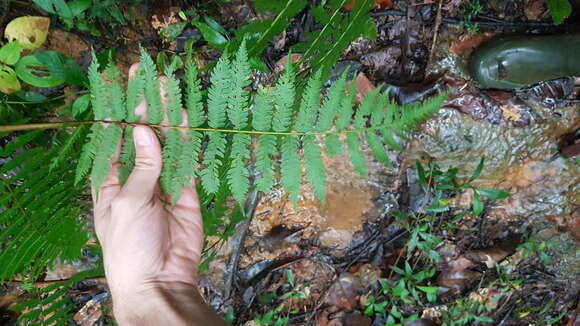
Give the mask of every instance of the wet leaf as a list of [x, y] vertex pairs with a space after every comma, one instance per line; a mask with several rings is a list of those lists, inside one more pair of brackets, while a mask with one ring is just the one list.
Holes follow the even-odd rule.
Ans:
[[0, 48], [0, 62], [10, 65], [13, 65], [19, 60], [22, 49], [21, 48], [18, 41], [17, 40], [13, 42], [11, 42], [6, 44]]
[[49, 71], [48, 67], [40, 62], [37, 57], [33, 55], [22, 57], [15, 66], [15, 72], [21, 80], [33, 86], [40, 87], [53, 87], [62, 84], [64, 80], [55, 76]]
[[29, 50], [34, 50], [40, 47], [46, 40], [48, 33], [50, 23], [50, 19], [46, 17], [32, 16], [22, 16], [24, 17], [19, 17], [11, 21], [5, 28], [5, 37], [11, 42], [15, 40], [18, 40], [22, 49]]
[[0, 66], [0, 92], [7, 94], [11, 94], [16, 92], [20, 90], [21, 86], [15, 73], [13, 69], [7, 66]]
[[467, 53], [471, 51], [478, 46], [484, 42], [491, 39], [494, 35], [494, 33], [487, 32], [473, 35], [468, 33], [461, 36], [450, 45], [450, 51], [459, 54]]
[[509, 197], [509, 192], [504, 190], [493, 189], [487, 188], [478, 188], [477, 190], [479, 194], [490, 199], [495, 200], [499, 200], [504, 199]]

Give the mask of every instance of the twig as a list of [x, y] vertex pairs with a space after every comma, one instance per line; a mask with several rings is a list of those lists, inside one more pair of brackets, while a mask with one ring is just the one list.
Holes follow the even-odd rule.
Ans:
[[442, 19], [442, 0], [439, 0], [439, 1], [436, 18], [434, 28], [434, 32], [431, 47], [429, 54], [428, 59], [425, 70], [428, 71], [432, 63], [433, 57], [438, 36]]

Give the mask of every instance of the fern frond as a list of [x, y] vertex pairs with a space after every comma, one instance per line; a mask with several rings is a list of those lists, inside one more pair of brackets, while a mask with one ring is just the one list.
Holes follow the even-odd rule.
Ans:
[[89, 173], [92, 167], [93, 162], [98, 149], [100, 147], [104, 137], [104, 129], [103, 125], [99, 124], [94, 124], [91, 128], [91, 132], [88, 137], [88, 141], [83, 147], [76, 170], [75, 180], [75, 184], [79, 184], [82, 179]]
[[92, 181], [94, 189], [98, 190], [108, 174], [111, 167], [111, 160], [118, 148], [124, 131], [117, 125], [112, 124], [104, 129], [104, 136], [98, 149], [95, 155], [92, 173]]
[[135, 72], [133, 77], [128, 80], [127, 87], [126, 111], [127, 121], [131, 123], [139, 121], [140, 117], [135, 114], [135, 109], [144, 99], [145, 79], [143, 71], [140, 66]]
[[275, 174], [273, 157], [277, 152], [276, 143], [277, 145], [277, 138], [273, 135], [261, 135], [258, 140], [258, 146], [256, 154], [256, 159], [255, 168], [258, 175], [256, 182], [256, 189], [265, 193], [269, 192], [274, 182]]
[[349, 133], [346, 135], [346, 139], [348, 150], [350, 160], [356, 171], [366, 178], [367, 180], [368, 176], [368, 169], [366, 165], [366, 161], [363, 153], [361, 149], [361, 145], [358, 133]]
[[223, 134], [215, 132], [209, 132], [209, 141], [204, 153], [203, 164], [207, 167], [200, 171], [201, 180], [203, 187], [207, 193], [212, 194], [216, 193], [218, 191], [220, 184], [219, 168], [221, 167], [226, 147], [226, 138]]
[[121, 84], [120, 79], [120, 75], [119, 71], [117, 67], [114, 63], [109, 63], [109, 64], [105, 71], [107, 80], [106, 91], [110, 100], [109, 104], [111, 108], [110, 118], [114, 121], [121, 121], [125, 119], [127, 114], [126, 109], [125, 93]]
[[273, 103], [275, 110], [272, 120], [272, 128], [274, 131], [281, 132], [289, 130], [293, 112], [293, 108], [295, 101], [295, 94], [296, 92], [294, 83], [295, 79], [295, 72], [290, 59], [287, 64], [283, 73], [275, 86], [275, 91], [273, 95]]
[[312, 187], [316, 196], [318, 197], [321, 202], [325, 202], [326, 198], [326, 170], [322, 158], [320, 145], [314, 136], [304, 136], [302, 140], [302, 145], [304, 157], [304, 162], [307, 180]]
[[232, 64], [233, 72], [230, 77], [231, 89], [228, 99], [228, 106], [227, 115], [234, 128], [239, 130], [245, 128], [247, 124], [248, 112], [247, 114], [248, 98], [248, 93], [245, 89], [250, 83], [250, 74], [251, 72], [247, 55], [246, 45], [246, 41], [243, 40], [234, 60]]
[[165, 71], [166, 80], [163, 86], [166, 94], [166, 112], [168, 119], [169, 125], [178, 126], [182, 124], [182, 104], [181, 91], [179, 85], [179, 81], [175, 77], [173, 70], [168, 66]]
[[320, 95], [322, 84], [320, 77], [320, 71], [312, 76], [307, 85], [301, 101], [295, 124], [296, 124], [296, 130], [300, 132], [307, 132], [314, 129], [315, 121], [320, 103]]
[[181, 191], [181, 186], [182, 182], [175, 182], [180, 178], [176, 173], [179, 168], [178, 164], [182, 155], [182, 140], [180, 132], [175, 129], [169, 129], [167, 132], [162, 152], [163, 162], [161, 177], [161, 185], [165, 194], [171, 195], [175, 202], [179, 198]]
[[339, 156], [337, 155], [342, 155], [343, 151], [342, 150], [342, 144], [340, 141], [339, 135], [335, 134], [327, 134], [325, 138], [326, 151], [329, 156], [330, 157]]
[[87, 130], [89, 130], [89, 126], [81, 126], [74, 130], [68, 138], [63, 145], [61, 150], [59, 151], [58, 155], [52, 158], [49, 166], [51, 171], [55, 169], [58, 166], [62, 164], [66, 160], [70, 160], [70, 155], [76, 145], [77, 146], [84, 141], [87, 135]]
[[202, 134], [198, 132], [194, 131], [189, 131], [183, 145], [181, 156], [179, 159], [178, 169], [176, 174], [179, 176], [178, 181], [181, 186], [185, 187], [189, 187], [194, 176], [197, 170], [199, 159], [199, 154], [201, 150], [201, 146]]
[[281, 183], [285, 190], [290, 196], [291, 201], [296, 205], [298, 198], [298, 194], [300, 190], [301, 180], [301, 166], [300, 157], [298, 154], [298, 139], [295, 137], [290, 136], [281, 138]]
[[144, 92], [147, 105], [147, 121], [152, 124], [160, 124], [163, 119], [163, 111], [160, 94], [160, 82], [157, 75], [156, 65], [155, 64], [147, 52], [141, 47], [140, 68], [143, 72], [143, 76], [146, 82]]
[[344, 96], [345, 96], [344, 91], [346, 80], [346, 73], [343, 73], [341, 77], [334, 83], [330, 87], [325, 98], [320, 111], [320, 115], [315, 129], [322, 132], [329, 130], [332, 126], [337, 113], [339, 107]]
[[252, 126], [255, 130], [262, 131], [267, 131], [271, 130], [272, 125], [273, 109], [273, 97], [267, 90], [262, 87], [260, 87], [257, 92], [254, 102], [254, 107], [252, 113], [253, 118], [252, 122]]
[[104, 120], [110, 118], [109, 113], [109, 109], [106, 104], [106, 100], [107, 96], [106, 92], [106, 88], [103, 84], [101, 79], [101, 75], [99, 71], [99, 65], [98, 60], [93, 50], [91, 53], [92, 59], [88, 69], [88, 77], [90, 85], [91, 91], [91, 102], [95, 119], [96, 120]]
[[15, 141], [7, 144], [4, 148], [0, 148], [0, 157], [7, 157], [12, 154], [16, 151], [23, 148], [27, 144], [37, 139], [42, 136], [43, 130], [34, 130], [25, 133], [17, 137]]
[[188, 125], [191, 127], [197, 127], [201, 125], [205, 122], [205, 115], [203, 111], [202, 95], [201, 90], [201, 83], [198, 77], [198, 68], [196, 62], [192, 60], [191, 55], [188, 53], [188, 59], [185, 63], [185, 77], [187, 86], [186, 95], [186, 103], [185, 108], [188, 115]]
[[247, 166], [247, 162], [250, 157], [250, 151], [251, 137], [246, 134], [235, 134], [233, 137], [231, 153], [230, 160], [231, 158], [230, 168], [227, 175], [228, 180], [228, 184], [233, 195], [240, 205], [243, 206], [249, 189], [249, 172]]
[[230, 68], [231, 64], [228, 58], [224, 54], [218, 61], [214, 69], [210, 79], [212, 84], [208, 91], [208, 123], [211, 128], [221, 128], [225, 125], [226, 119], [226, 113], [228, 109], [228, 99], [231, 93], [231, 87], [230, 78], [231, 80]]

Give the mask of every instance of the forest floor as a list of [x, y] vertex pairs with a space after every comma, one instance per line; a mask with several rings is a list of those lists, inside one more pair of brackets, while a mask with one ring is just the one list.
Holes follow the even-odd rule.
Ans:
[[[558, 33], [574, 28], [574, 24], [552, 26], [544, 0], [482, 1], [426, 1], [422, 3], [378, 1], [372, 17], [377, 29], [377, 40], [358, 39], [348, 48], [335, 70], [335, 77], [347, 66], [355, 69], [352, 78], [361, 97], [376, 87], [389, 87], [401, 102], [419, 101], [448, 88], [452, 91], [442, 110], [408, 139], [397, 139], [403, 152], [388, 151], [394, 167], [387, 167], [369, 157], [369, 179], [358, 176], [343, 155], [328, 160], [328, 197], [325, 205], [317, 201], [309, 186], [304, 186], [297, 206], [293, 205], [281, 188], [249, 202], [250, 217], [238, 224], [227, 243], [216, 237], [208, 237], [206, 246], [216, 253], [201, 272], [200, 289], [212, 307], [238, 325], [394, 325], [405, 317], [417, 315], [417, 321], [407, 321], [405, 325], [580, 325], [580, 185], [580, 165], [575, 155], [561, 155], [563, 149], [575, 143], [580, 123], [580, 105], [551, 106], [510, 93], [487, 92], [471, 82], [465, 66], [469, 53], [483, 41], [503, 33]], [[103, 26], [101, 36], [67, 30], [55, 19], [45, 47], [73, 57], [83, 68], [88, 65], [91, 50], [116, 49], [118, 66], [125, 72], [139, 57], [138, 43], [153, 52], [182, 52], [186, 40], [201, 38], [195, 28], [187, 27], [173, 40], [165, 43], [157, 31], [169, 25], [179, 11], [202, 10], [206, 7], [190, 1], [160, 1], [132, 6], [133, 21], [118, 30]], [[472, 186], [510, 191], [509, 199], [487, 200], [482, 215], [471, 214], [474, 190], [460, 189], [444, 192], [451, 210], [427, 215], [426, 208], [437, 191], [434, 176], [425, 190], [415, 162], [420, 161], [425, 170], [452, 177], [448, 169], [457, 168], [457, 178], [463, 182], [476, 170], [483, 156], [486, 164]], [[78, 310], [73, 323], [84, 326], [114, 324], [106, 281], [103, 277], [82, 281], [68, 292]], [[308, 11], [297, 15], [288, 31], [275, 38], [263, 57], [267, 67], [273, 70], [282, 63], [290, 48], [311, 27]], [[205, 12], [230, 31], [257, 17], [250, 1], [231, 0]], [[94, 259], [66, 263], [48, 271], [44, 279], [46, 285], [93, 266]], [[44, 13], [15, 0], [3, 19]], [[7, 306], [21, 299], [20, 283], [10, 283], [0, 298], [0, 306]], [[220, 54], [200, 40], [196, 51], [204, 63], [213, 62]], [[431, 264], [422, 256], [435, 251], [439, 261]], [[400, 219], [396, 210], [415, 218]], [[431, 248], [427, 248], [433, 236], [438, 242]], [[398, 290], [411, 292], [406, 300]], [[267, 80], [269, 72], [256, 76]]]

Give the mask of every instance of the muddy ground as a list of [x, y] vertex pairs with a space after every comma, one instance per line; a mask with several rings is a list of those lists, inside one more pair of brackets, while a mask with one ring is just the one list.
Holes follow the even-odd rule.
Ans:
[[[326, 204], [319, 203], [306, 185], [296, 207], [280, 188], [260, 198], [250, 219], [239, 224], [232, 240], [220, 245], [215, 258], [201, 274], [201, 288], [209, 303], [224, 316], [233, 312], [236, 325], [259, 325], [255, 317], [276, 309], [294, 325], [384, 325], [386, 320], [368, 313], [369, 298], [380, 292], [379, 280], [398, 281], [400, 276], [393, 272], [393, 266], [403, 267], [410, 231], [391, 214], [396, 210], [419, 214], [426, 204], [425, 194], [420, 188], [414, 161], [437, 163], [443, 169], [457, 167], [461, 178], [468, 178], [483, 156], [486, 160], [485, 168], [474, 184], [478, 187], [509, 190], [510, 198], [498, 201], [489, 201], [482, 216], [467, 215], [451, 220], [452, 215], [471, 205], [474, 193], [466, 189], [450, 198], [452, 211], [439, 215], [440, 226], [432, 230], [442, 241], [435, 249], [442, 259], [429, 283], [448, 290], [434, 303], [419, 306], [415, 301], [400, 309], [409, 315], [416, 314], [423, 318], [412, 325], [438, 325], [444, 321], [445, 311], [467, 299], [490, 307], [482, 314], [493, 320], [492, 325], [578, 325], [580, 260], [580, 165], [573, 155], [563, 155], [561, 150], [574, 142], [574, 135], [580, 127], [580, 106], [574, 104], [549, 106], [539, 101], [517, 98], [512, 94], [491, 94], [471, 82], [464, 66], [471, 50], [482, 40], [501, 33], [556, 33], [575, 29], [574, 16], [563, 26], [552, 26], [543, 0], [481, 1], [484, 10], [471, 20], [465, 20], [469, 10], [468, 1], [452, 0], [409, 4], [403, 1], [383, 1], [373, 14], [378, 34], [377, 40], [359, 39], [346, 50], [342, 62], [357, 68], [356, 80], [358, 91], [363, 94], [376, 87], [390, 86], [396, 90], [410, 90], [409, 100], [423, 99], [446, 88], [452, 92], [445, 106], [410, 138], [396, 140], [406, 149], [402, 152], [388, 152], [394, 167], [387, 167], [373, 159], [369, 152], [369, 179], [365, 180], [355, 173], [344, 155], [328, 160], [328, 198]], [[118, 63], [125, 71], [138, 57], [138, 43], [153, 51], [182, 51], [184, 39], [198, 37], [194, 29], [188, 27], [174, 42], [161, 42], [151, 16], [168, 17], [170, 12], [198, 8], [198, 2], [191, 1], [135, 5], [136, 21], [116, 31], [104, 25], [101, 38], [65, 29], [54, 21], [46, 47], [71, 56], [86, 68], [89, 48], [103, 49], [116, 46]], [[79, 310], [74, 322], [82, 326], [114, 324], [105, 278], [78, 283], [69, 293]], [[247, 1], [232, 0], [207, 13], [227, 28], [232, 30], [256, 18]], [[305, 13], [298, 15], [287, 33], [276, 38], [273, 46], [266, 51], [264, 60], [272, 65], [282, 59], [301, 31]], [[94, 264], [94, 260], [59, 265], [47, 273], [46, 281], [64, 279]], [[550, 242], [545, 251], [551, 262], [545, 263], [534, 254], [528, 256], [520, 244], [530, 241]], [[26, 14], [43, 14], [14, 0], [5, 19]], [[11, 283], [0, 302], [5, 306], [19, 299], [19, 283]], [[214, 60], [220, 53], [201, 43], [198, 54], [208, 62]], [[214, 248], [219, 239], [208, 238], [208, 247]], [[293, 291], [302, 293], [294, 298], [283, 295]], [[289, 285], [288, 271], [292, 271], [293, 285]], [[487, 258], [476, 260], [469, 258], [476, 254]], [[506, 269], [504, 274], [497, 272], [497, 265]], [[473, 319], [469, 324], [486, 324]], [[239, 260], [232, 265], [232, 256]]]

